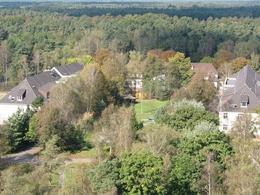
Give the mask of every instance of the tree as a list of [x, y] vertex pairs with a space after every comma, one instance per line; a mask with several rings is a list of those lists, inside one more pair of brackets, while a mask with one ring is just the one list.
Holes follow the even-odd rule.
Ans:
[[109, 160], [104, 162], [93, 169], [88, 171], [87, 174], [91, 184], [91, 188], [94, 193], [103, 193], [108, 192], [112, 190], [118, 186], [119, 182], [119, 172], [120, 164], [119, 159], [115, 158], [116, 159]]
[[26, 139], [26, 135], [29, 129], [29, 123], [30, 119], [32, 116], [33, 112], [29, 109], [25, 110], [27, 111], [19, 110], [9, 118], [7, 122], [5, 124], [3, 130], [7, 137], [8, 145], [11, 152], [16, 151], [23, 148], [23, 147], [28, 146], [28, 140]]
[[49, 160], [53, 159], [59, 154], [60, 150], [59, 146], [58, 148], [58, 143], [60, 138], [56, 135], [55, 135], [47, 142], [46, 142], [44, 151], [43, 152], [44, 159], [48, 161]]
[[95, 130], [96, 132], [95, 141], [101, 155], [102, 154], [104, 147], [108, 147], [110, 157], [111, 156], [116, 155], [120, 155], [126, 152], [130, 151], [134, 137], [135, 131], [135, 116], [133, 111], [131, 108], [127, 108], [121, 107], [122, 108], [117, 108], [112, 105], [105, 109], [102, 114], [100, 119], [95, 125]]
[[168, 104], [168, 105], [158, 110], [155, 115], [155, 120], [159, 123], [165, 124], [177, 131], [182, 131], [186, 129], [192, 131], [194, 127], [202, 121], [207, 121], [212, 122], [216, 124], [218, 124], [218, 119], [214, 114], [207, 112], [202, 104], [197, 102], [193, 100], [188, 100], [184, 99], [184, 100], [177, 102]]
[[71, 121], [67, 120], [66, 116], [64, 116], [60, 110], [54, 107], [50, 104], [43, 106], [42, 109], [36, 114], [37, 120], [37, 136], [39, 140], [40, 143], [44, 145], [45, 144], [56, 135], [59, 139], [59, 142], [57, 143], [58, 147], [62, 150], [75, 150], [81, 148], [84, 143], [84, 139], [83, 134], [80, 129], [77, 129], [73, 123]]
[[[1, 80], [1, 73], [3, 74], [5, 83], [6, 85], [8, 81], [8, 72], [10, 61], [10, 55], [9, 50], [6, 44], [0, 44], [0, 82]], [[1, 35], [1, 31], [0, 33]]]
[[127, 154], [123, 156], [120, 160], [121, 166], [119, 170], [119, 175], [120, 183], [118, 188], [121, 193], [126, 194], [166, 194], [166, 189], [165, 184], [163, 178], [163, 162], [161, 158], [155, 156], [150, 153], [144, 153], [138, 152], [140, 153]]
[[231, 64], [233, 73], [234, 72], [237, 72], [241, 70], [244, 66], [249, 64], [249, 60], [245, 59], [247, 58], [241, 57], [239, 57], [237, 58], [233, 60], [232, 60]]
[[239, 120], [243, 121], [241, 126], [239, 126], [240, 122], [237, 122], [235, 126], [237, 126], [236, 130], [232, 133], [233, 140], [232, 138], [232, 143], [234, 150], [234, 154], [228, 161], [228, 168], [226, 171], [226, 178], [225, 183], [227, 187], [229, 194], [260, 194], [259, 188], [260, 182], [260, 174], [259, 143], [252, 139], [252, 123], [248, 123], [245, 121], [249, 121], [250, 117], [246, 116]]
[[176, 149], [173, 143], [177, 141], [178, 135], [174, 130], [169, 128], [170, 127], [155, 125], [148, 125], [150, 126], [146, 126], [139, 132], [138, 133], [138, 137], [141, 141], [145, 142], [150, 152], [151, 152], [155, 155], [159, 155], [163, 156], [167, 154], [171, 154], [171, 155], [175, 153]]
[[186, 88], [188, 95], [189, 93], [188, 98], [194, 99], [198, 101], [201, 101], [206, 107], [212, 102], [215, 97], [217, 93], [217, 91], [213, 83], [209, 80], [205, 80], [203, 76], [204, 75], [195, 75], [194, 76]]
[[[229, 139], [225, 134], [217, 130], [211, 131], [199, 131], [191, 136], [184, 137], [180, 142], [178, 146], [177, 155], [173, 156], [172, 160], [172, 164], [170, 180], [170, 185], [172, 189], [176, 189], [179, 194], [196, 193], [201, 193], [205, 192], [205, 186], [208, 192], [209, 189], [209, 185], [211, 185], [211, 190], [216, 191], [220, 191], [219, 187], [223, 185], [223, 173], [226, 168], [226, 162], [228, 158], [232, 153], [232, 148], [230, 144]], [[212, 189], [213, 183], [215, 187]]]
[[257, 71], [259, 71], [260, 67], [260, 58], [258, 54], [253, 53], [252, 55], [251, 53], [251, 64], [253, 68]]
[[144, 73], [145, 65], [144, 61], [144, 57], [140, 52], [134, 51], [130, 51], [129, 54], [129, 61], [126, 66], [127, 66], [127, 69], [128, 73], [133, 74], [140, 74]]
[[182, 53], [177, 52], [175, 56], [169, 59], [169, 62], [166, 67], [166, 84], [170, 92], [173, 92], [173, 90], [181, 87], [182, 86], [183, 86], [189, 82], [192, 75], [191, 64], [190, 58], [185, 58], [185, 55]]

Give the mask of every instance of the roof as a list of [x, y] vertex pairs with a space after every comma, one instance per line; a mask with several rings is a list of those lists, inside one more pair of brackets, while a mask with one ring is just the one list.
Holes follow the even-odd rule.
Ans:
[[[222, 94], [220, 100], [220, 110], [223, 111], [248, 111], [250, 112], [259, 107], [260, 107], [260, 75], [255, 72], [252, 68], [251, 66], [247, 65], [237, 73], [232, 75], [231, 74], [232, 82], [228, 82], [226, 83], [230, 86], [228, 87], [224, 86]], [[240, 106], [242, 102], [245, 102], [249, 104], [247, 104], [247, 108], [243, 107]], [[229, 79], [228, 77], [227, 80]]]
[[193, 71], [196, 73], [204, 74], [209, 75], [213, 75], [213, 76], [218, 74], [217, 70], [215, 68], [212, 63], [191, 63]]
[[[25, 104], [31, 104], [34, 100], [35, 98], [39, 96], [43, 96], [39, 89], [46, 85], [48, 85], [51, 83], [56, 83], [60, 78], [59, 76], [51, 71], [46, 71], [37, 75], [28, 77], [25, 79], [15, 87], [9, 92], [7, 94], [4, 98], [0, 100], [0, 103], [6, 103]], [[22, 96], [25, 92], [25, 96], [22, 101], [18, 101], [16, 96]]]
[[72, 63], [74, 64], [62, 65], [64, 66], [54, 67], [64, 76], [69, 76], [75, 74], [77, 72], [81, 71], [83, 69], [83, 65], [78, 63]]
[[[83, 65], [76, 63], [72, 64], [70, 64], [58, 67], [57, 68], [56, 66], [54, 70], [51, 70], [45, 71], [37, 75], [31, 76], [26, 78], [9, 92], [4, 98], [0, 100], [0, 103], [23, 104], [27, 104], [27, 105], [32, 103], [36, 97], [42, 96], [42, 97], [46, 98], [47, 94], [50, 90], [57, 82], [57, 81], [61, 79], [61, 76], [57, 73], [56, 69], [57, 70], [63, 75], [70, 76], [83, 69]], [[20, 102], [17, 97], [20, 97], [24, 95], [24, 97]]]

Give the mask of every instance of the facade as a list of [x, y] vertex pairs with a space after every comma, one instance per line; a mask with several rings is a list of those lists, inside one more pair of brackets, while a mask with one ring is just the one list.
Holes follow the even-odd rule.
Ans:
[[63, 81], [63, 79], [73, 76], [83, 68], [83, 66], [79, 64], [70, 64], [59, 67], [55, 67], [50, 70], [45, 71], [37, 75], [28, 77], [26, 78], [3, 97], [0, 101], [0, 124], [2, 124], [12, 115], [17, 112], [18, 109], [24, 110], [28, 108], [37, 97], [43, 97], [44, 100], [47, 101], [50, 95], [51, 88], [59, 82]]
[[217, 71], [213, 65], [212, 63], [191, 63], [193, 72], [196, 74], [199, 74], [203, 76], [205, 80], [209, 80], [213, 82], [214, 85], [217, 89], [218, 85], [218, 80], [219, 76]]
[[226, 78], [223, 85], [222, 89], [220, 91], [219, 117], [220, 123], [220, 130], [226, 132], [230, 131], [234, 125], [235, 122], [246, 113], [250, 114], [252, 118], [256, 125], [255, 125], [258, 130], [256, 134], [260, 136], [259, 126], [256, 124], [259, 120], [259, 114], [256, 112], [259, 107], [260, 109], [260, 74], [258, 74], [250, 67], [252, 66], [247, 65], [243, 69], [236, 73]]
[[141, 74], [137, 74], [135, 75], [131, 75], [127, 80], [127, 88], [130, 88], [131, 90], [131, 95], [138, 99], [143, 99], [143, 75]]

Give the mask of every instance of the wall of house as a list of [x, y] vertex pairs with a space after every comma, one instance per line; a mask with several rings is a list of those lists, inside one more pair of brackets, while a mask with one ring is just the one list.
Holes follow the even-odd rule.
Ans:
[[[227, 133], [231, 130], [235, 123], [239, 118], [241, 116], [246, 113], [241, 112], [219, 112], [219, 119], [220, 123], [219, 130]], [[256, 113], [251, 113], [252, 120], [255, 122], [259, 121], [258, 122], [259, 124], [260, 120], [260, 115]], [[258, 136], [260, 136], [260, 125], [258, 124], [256, 124], [257, 132], [255, 134]], [[227, 117], [228, 118], [224, 118], [225, 113], [226, 113]]]
[[8, 120], [8, 118], [18, 111], [19, 107], [22, 110], [26, 110], [27, 106], [28, 105], [22, 104], [0, 104], [0, 125], [4, 123], [4, 121]]

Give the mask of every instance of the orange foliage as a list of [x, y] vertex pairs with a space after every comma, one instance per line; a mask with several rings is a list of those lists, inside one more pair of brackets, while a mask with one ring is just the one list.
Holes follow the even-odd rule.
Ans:
[[153, 57], [157, 57], [166, 62], [168, 62], [171, 57], [175, 56], [176, 52], [177, 51], [171, 50], [163, 51], [157, 50], [153, 49], [155, 50], [150, 50], [147, 52], [147, 56]]

